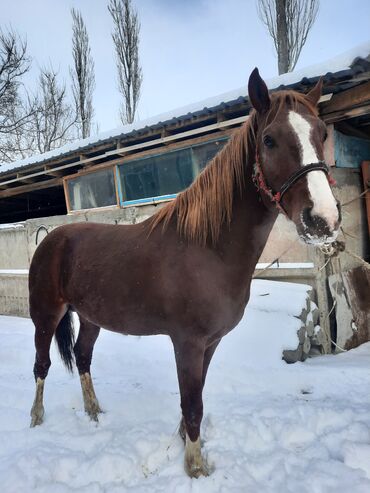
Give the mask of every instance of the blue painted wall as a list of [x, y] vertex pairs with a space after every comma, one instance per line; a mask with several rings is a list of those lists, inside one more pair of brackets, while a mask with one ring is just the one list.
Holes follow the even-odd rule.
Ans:
[[370, 160], [370, 140], [363, 139], [342, 134], [336, 130], [334, 133], [335, 157], [336, 166], [343, 168], [359, 168], [363, 160]]

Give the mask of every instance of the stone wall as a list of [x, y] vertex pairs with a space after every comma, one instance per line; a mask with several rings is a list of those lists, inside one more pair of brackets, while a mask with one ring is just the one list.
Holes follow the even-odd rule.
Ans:
[[0, 270], [9, 269], [27, 269], [29, 265], [30, 259], [28, 252], [28, 242], [29, 242], [26, 224], [24, 223], [19, 223], [8, 228], [1, 227], [0, 232]]

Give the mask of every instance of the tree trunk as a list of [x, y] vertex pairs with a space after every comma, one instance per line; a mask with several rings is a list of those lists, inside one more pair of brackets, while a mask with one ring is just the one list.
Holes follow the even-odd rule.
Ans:
[[289, 71], [289, 64], [288, 41], [288, 34], [286, 14], [286, 4], [287, 0], [276, 0], [277, 30], [277, 41], [278, 67], [279, 75], [285, 73]]

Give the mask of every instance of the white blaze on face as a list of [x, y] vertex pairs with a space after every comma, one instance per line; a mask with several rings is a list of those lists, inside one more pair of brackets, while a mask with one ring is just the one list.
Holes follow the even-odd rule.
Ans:
[[[326, 221], [331, 230], [334, 230], [335, 224], [338, 220], [338, 210], [336, 205], [336, 201], [333, 195], [324, 172], [319, 170], [310, 172], [306, 175], [310, 197], [313, 203], [312, 215], [320, 216]], [[297, 137], [301, 152], [302, 166], [318, 162], [319, 160], [315, 149], [311, 141], [311, 126], [309, 122], [297, 112], [289, 111], [288, 119]]]

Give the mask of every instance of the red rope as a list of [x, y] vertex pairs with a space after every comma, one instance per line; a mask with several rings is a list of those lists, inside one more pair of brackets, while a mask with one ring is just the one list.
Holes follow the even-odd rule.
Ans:
[[286, 215], [286, 212], [280, 203], [281, 199], [281, 194], [278, 192], [274, 194], [271, 188], [267, 184], [265, 180], [261, 166], [259, 160], [258, 151], [256, 151], [256, 155], [255, 172], [253, 178], [255, 184], [258, 190], [262, 190], [270, 199], [275, 205], [278, 209]]

